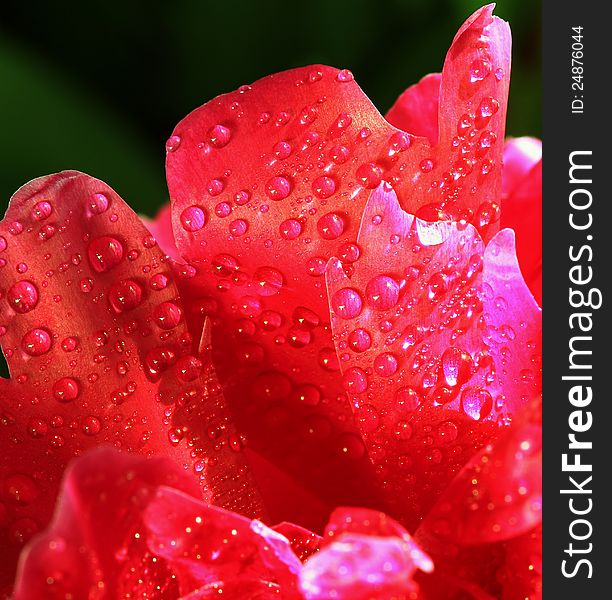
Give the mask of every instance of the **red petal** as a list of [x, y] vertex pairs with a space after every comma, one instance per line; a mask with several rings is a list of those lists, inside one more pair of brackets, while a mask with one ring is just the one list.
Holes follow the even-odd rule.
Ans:
[[176, 247], [172, 224], [172, 213], [170, 204], [168, 203], [161, 208], [153, 219], [142, 216], [141, 219], [147, 228], [155, 238], [158, 245], [167, 255], [176, 260], [180, 259], [180, 255]]
[[[152, 597], [161, 598], [163, 593], [176, 595], [177, 589], [170, 571], [162, 560], [154, 561], [139, 538], [142, 527], [142, 511], [151, 499], [158, 485], [171, 485], [188, 493], [199, 494], [197, 484], [168, 459], [158, 458], [147, 460], [105, 449], [99, 449], [74, 462], [67, 471], [53, 521], [47, 530], [32, 541], [22, 555], [15, 590], [15, 600], [30, 600], [36, 598], [83, 598], [126, 597], [137, 589], [140, 595], [148, 590]], [[138, 577], [133, 572], [136, 568]]]
[[440, 86], [442, 76], [438, 73], [426, 75], [419, 83], [410, 87], [402, 93], [395, 103], [385, 116], [388, 122], [396, 127], [414, 135], [427, 138], [431, 146], [435, 146], [438, 142], [438, 119]]
[[0, 324], [3, 332], [2, 345], [13, 378], [0, 381], [0, 397], [2, 420], [0, 479], [8, 513], [1, 544], [8, 549], [2, 566], [4, 583], [12, 580], [16, 557], [24, 540], [49, 520], [63, 470], [70, 458], [100, 444], [111, 444], [129, 451], [167, 456], [190, 470], [201, 484], [204, 497], [225, 506], [255, 513], [259, 510], [240, 451], [241, 441], [230, 428], [224, 402], [205, 347], [187, 331], [172, 274], [161, 252], [137, 217], [105, 183], [74, 171], [35, 180], [15, 193], [0, 229], [2, 252], [0, 256]]
[[292, 551], [288, 540], [258, 521], [253, 521], [231, 512], [208, 505], [176, 490], [168, 488], [160, 488], [151, 503], [147, 506], [144, 518], [148, 545], [152, 553], [165, 559], [177, 575], [180, 587], [183, 593], [206, 584], [256, 580], [269, 581], [278, 584], [289, 599], [296, 590], [296, 578], [302, 565]]
[[531, 530], [541, 522], [542, 506], [541, 399], [537, 398], [504, 434], [475, 455], [444, 492], [419, 528], [417, 535], [426, 548], [435, 555], [447, 553], [449, 545], [478, 545], [511, 539]]
[[299, 559], [303, 561], [310, 556], [318, 551], [322, 541], [322, 537], [306, 529], [292, 523], [283, 522], [273, 527], [273, 529], [288, 539], [294, 552]]
[[541, 502], [542, 484], [541, 461], [541, 398], [534, 399], [519, 417], [502, 436], [475, 456], [450, 485], [416, 532], [415, 537], [421, 545], [434, 559], [437, 569], [434, 577], [424, 577], [419, 580], [428, 597], [439, 599], [455, 598], [459, 590], [469, 591], [475, 598], [537, 598], [541, 592]]
[[334, 335], [346, 386], [370, 455], [383, 479], [393, 512], [414, 527], [461, 466], [490, 437], [507, 416], [515, 413], [541, 387], [538, 368], [540, 312], [522, 281], [513, 252], [511, 231], [498, 233], [485, 252], [475, 228], [454, 223], [425, 223], [402, 211], [393, 192], [380, 188], [372, 195], [364, 213], [358, 241], [363, 260], [348, 266], [333, 260], [327, 274]]
[[542, 163], [540, 159], [524, 176], [514, 188], [508, 197], [504, 199], [501, 222], [501, 227], [508, 227], [514, 230], [516, 234], [517, 253], [521, 270], [525, 280], [539, 305], [542, 305]]
[[532, 531], [508, 542], [506, 548], [507, 559], [503, 569], [499, 575], [503, 585], [503, 600], [513, 600], [517, 598], [528, 598], [532, 600], [539, 600], [542, 596], [542, 526], [540, 525]]
[[193, 592], [181, 597], [180, 600], [198, 600], [217, 599], [221, 596], [224, 600], [242, 600], [247, 597], [250, 600], [274, 600], [280, 598], [291, 600], [292, 596], [285, 596], [279, 585], [270, 582], [257, 580], [241, 580], [239, 581], [217, 582], [205, 586]]
[[[501, 157], [509, 68], [509, 37], [507, 25], [491, 16], [491, 6], [477, 12], [460, 31], [448, 55], [442, 79], [440, 145], [432, 149], [425, 139], [411, 137], [386, 123], [346, 72], [318, 66], [280, 73], [213, 100], [189, 115], [178, 125], [168, 143], [167, 170], [178, 247], [198, 273], [189, 281], [190, 315], [195, 321], [206, 313], [213, 317], [220, 378], [226, 390], [240, 432], [245, 434], [253, 448], [330, 503], [376, 503], [363, 445], [351, 422], [350, 411], [339, 382], [322, 276], [327, 259], [336, 253], [354, 260], [359, 217], [370, 192], [383, 178], [393, 184], [404, 206], [413, 212], [426, 205], [425, 214], [437, 219], [460, 213], [492, 234], [497, 226]], [[274, 514], [274, 520], [295, 520], [295, 507], [286, 501], [284, 514]], [[324, 515], [313, 513], [309, 527], [321, 526]], [[283, 495], [274, 485], [265, 490], [267, 497]]]

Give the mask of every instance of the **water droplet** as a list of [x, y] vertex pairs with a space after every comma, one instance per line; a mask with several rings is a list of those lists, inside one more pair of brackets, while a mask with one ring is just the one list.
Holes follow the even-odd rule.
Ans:
[[338, 449], [341, 456], [354, 460], [362, 458], [365, 455], [366, 451], [364, 444], [360, 437], [352, 433], [344, 432], [338, 438]]
[[181, 308], [177, 305], [171, 302], [164, 302], [155, 307], [152, 314], [153, 319], [158, 327], [165, 330], [170, 330], [177, 326], [180, 321], [182, 313]]
[[230, 223], [229, 228], [230, 233], [234, 236], [239, 237], [245, 234], [248, 230], [249, 226], [247, 221], [243, 219], [236, 219]]
[[332, 300], [332, 308], [337, 315], [343, 319], [351, 319], [356, 317], [361, 313], [363, 304], [361, 297], [357, 291], [351, 288], [343, 288], [334, 293]]
[[356, 352], [363, 352], [367, 350], [371, 347], [372, 341], [371, 335], [367, 330], [360, 328], [354, 330], [349, 334], [348, 338], [348, 342], [351, 348]]
[[270, 296], [276, 294], [283, 285], [284, 280], [281, 272], [271, 267], [259, 267], [254, 274], [254, 281], [257, 287], [257, 293], [261, 296]]
[[178, 360], [175, 366], [175, 371], [179, 380], [186, 383], [193, 381], [200, 377], [203, 367], [202, 361], [193, 356], [185, 356]]
[[38, 328], [33, 328], [23, 336], [21, 344], [23, 350], [30, 356], [39, 356], [46, 353], [50, 350], [52, 343], [50, 333], [44, 329]]
[[231, 130], [227, 127], [221, 124], [217, 124], [208, 130], [208, 140], [210, 144], [214, 147], [218, 149], [222, 148], [230, 142], [231, 138]]
[[285, 141], [279, 141], [273, 148], [273, 153], [279, 160], [283, 160], [287, 158], [291, 155], [292, 148], [289, 142]]
[[326, 347], [321, 349], [319, 353], [318, 361], [320, 366], [326, 371], [332, 372], [336, 372], [340, 370], [340, 368], [336, 352], [333, 348]]
[[90, 196], [88, 203], [88, 207], [91, 213], [95, 215], [99, 215], [105, 212], [109, 207], [110, 203], [107, 196], [101, 193], [95, 193]]
[[43, 420], [38, 418], [33, 418], [29, 420], [27, 429], [32, 438], [38, 439], [44, 437], [48, 432], [48, 427], [47, 423]]
[[6, 477], [3, 483], [3, 495], [13, 503], [19, 506], [24, 506], [32, 503], [38, 496], [40, 491], [34, 480], [28, 475], [18, 473], [14, 473]]
[[273, 371], [260, 374], [255, 379], [252, 384], [252, 391], [254, 398], [268, 402], [281, 400], [287, 398], [291, 393], [293, 387], [289, 378], [285, 375], [279, 372]]
[[168, 277], [161, 273], [157, 273], [151, 277], [149, 284], [152, 289], [158, 291], [162, 290], [166, 288], [169, 282]]
[[81, 428], [84, 434], [90, 436], [96, 435], [100, 432], [101, 428], [101, 423], [99, 419], [94, 416], [86, 416], [82, 421]]
[[477, 421], [481, 420], [488, 416], [492, 409], [493, 401], [491, 394], [486, 390], [477, 386], [475, 387], [469, 387], [464, 390], [461, 397], [461, 406], [466, 415]]
[[177, 135], [173, 135], [167, 140], [166, 144], [166, 148], [167, 152], [172, 152], [176, 151], [179, 147], [181, 143], [181, 137]]
[[90, 241], [88, 248], [88, 255], [89, 261], [93, 269], [99, 273], [109, 271], [120, 263], [123, 257], [123, 246], [121, 242], [113, 237], [107, 236], [103, 236]]
[[319, 389], [312, 385], [301, 385], [296, 389], [292, 395], [293, 400], [300, 404], [308, 406], [315, 406], [319, 404], [321, 400], [321, 393]]
[[434, 163], [433, 160], [428, 158], [421, 161], [419, 166], [421, 171], [424, 173], [428, 173], [432, 171], [434, 167]]
[[470, 354], [460, 348], [454, 347], [450, 347], [443, 353], [441, 361], [443, 373], [447, 385], [451, 387], [460, 386], [467, 382], [471, 376], [472, 372], [473, 360]]
[[234, 195], [234, 200], [236, 204], [236, 205], [241, 206], [246, 205], [249, 201], [251, 197], [251, 195], [249, 191], [245, 190], [241, 190]]
[[139, 283], [131, 279], [125, 279], [112, 285], [109, 290], [108, 296], [109, 302], [114, 310], [117, 314], [131, 310], [140, 305], [142, 300], [142, 288]]
[[293, 219], [289, 219], [284, 221], [280, 225], [279, 230], [281, 235], [284, 239], [291, 240], [296, 239], [300, 235], [302, 231], [302, 227], [301, 223], [297, 220]]
[[393, 354], [389, 353], [382, 353], [376, 357], [374, 361], [374, 367], [378, 374], [382, 377], [388, 377], [396, 373], [398, 368], [398, 363], [397, 359]]
[[53, 397], [60, 402], [69, 402], [74, 400], [79, 396], [80, 390], [79, 383], [74, 379], [67, 376], [56, 381], [53, 386]]
[[322, 199], [326, 199], [334, 194], [336, 190], [336, 185], [335, 181], [331, 177], [325, 176], [320, 176], [313, 181], [312, 186], [313, 193], [318, 197]]
[[29, 312], [35, 308], [38, 302], [39, 296], [36, 286], [30, 281], [26, 280], [22, 280], [14, 284], [7, 292], [7, 302], [16, 313], [23, 314]]
[[353, 80], [354, 78], [353, 74], [350, 70], [346, 69], [343, 69], [338, 72], [336, 77], [337, 81], [342, 82], [348, 82]]
[[382, 168], [374, 163], [370, 162], [362, 165], [357, 169], [356, 174], [357, 177], [364, 187], [368, 189], [372, 189], [378, 186], [382, 180], [383, 174]]
[[349, 159], [350, 155], [350, 150], [346, 146], [342, 145], [337, 145], [332, 147], [329, 154], [331, 159], [337, 164], [343, 164]]
[[288, 197], [292, 189], [291, 183], [285, 177], [277, 176], [269, 180], [266, 186], [266, 193], [270, 199], [278, 201]]
[[368, 386], [368, 379], [364, 370], [358, 367], [350, 367], [345, 373], [343, 379], [345, 389], [350, 393], [360, 394], [366, 391]]
[[232, 208], [230, 204], [226, 202], [219, 202], [215, 207], [214, 211], [216, 215], [220, 218], [224, 218], [230, 215], [232, 211]]
[[182, 211], [180, 218], [181, 224], [184, 230], [190, 232], [196, 232], [203, 228], [206, 221], [206, 216], [204, 210], [197, 206], [190, 206]]
[[45, 201], [40, 201], [33, 207], [32, 212], [32, 218], [38, 221], [44, 220], [50, 216], [53, 210], [52, 206], [49, 202]]
[[470, 76], [470, 82], [474, 83], [482, 81], [489, 76], [492, 70], [492, 66], [490, 62], [486, 60], [481, 59], [477, 59], [472, 62], [469, 70]]
[[379, 275], [371, 279], [367, 284], [365, 292], [368, 303], [377, 310], [387, 310], [393, 308], [398, 302], [400, 287], [398, 283], [391, 277], [383, 275]]
[[77, 338], [73, 337], [67, 337], [63, 339], [61, 344], [62, 348], [65, 352], [71, 352], [75, 350], [78, 344], [78, 342]]
[[402, 413], [407, 412], [407, 413], [412, 412], [418, 408], [420, 404], [420, 399], [418, 393], [413, 388], [406, 386], [397, 390], [395, 394], [395, 402], [398, 408]]
[[293, 315], [293, 321], [301, 327], [307, 329], [313, 329], [320, 324], [320, 318], [316, 313], [309, 309], [303, 306], [299, 306], [294, 310]]
[[343, 217], [337, 213], [330, 212], [320, 218], [317, 223], [317, 228], [320, 235], [323, 239], [330, 240], [336, 239], [341, 236], [345, 228], [345, 221]]

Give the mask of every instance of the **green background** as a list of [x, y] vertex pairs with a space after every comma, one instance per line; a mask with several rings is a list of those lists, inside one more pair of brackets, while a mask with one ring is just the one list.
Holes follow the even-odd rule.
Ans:
[[[138, 211], [152, 215], [167, 196], [164, 174], [164, 143], [176, 123], [189, 111], [215, 96], [273, 72], [316, 62], [351, 69], [359, 83], [383, 113], [402, 91], [428, 72], [440, 71], [446, 51], [459, 25], [481, 3], [465, 0], [323, 0], [223, 1], [191, 0], [163, 3], [119, 1], [97, 2], [11, 2], [0, 17], [0, 122], [3, 130], [0, 148], [0, 209], [2, 213], [11, 194], [22, 184], [37, 176], [69, 168], [83, 170], [108, 182]], [[508, 133], [540, 135], [540, 6], [536, 1], [500, 1], [495, 13], [511, 23], [514, 42]]]

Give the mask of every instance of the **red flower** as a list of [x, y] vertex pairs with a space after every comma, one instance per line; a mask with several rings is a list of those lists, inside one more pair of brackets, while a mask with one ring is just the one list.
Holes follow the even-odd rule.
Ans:
[[21, 555], [16, 598], [71, 597], [248, 598], [372, 598], [537, 597], [541, 584], [538, 564], [541, 514], [540, 329], [541, 259], [541, 149], [528, 138], [502, 144], [509, 77], [510, 30], [488, 7], [475, 12], [455, 36], [441, 75], [431, 75], [406, 91], [383, 120], [348, 72], [318, 65], [274, 75], [211, 101], [182, 120], [167, 143], [167, 173], [172, 205], [150, 226], [157, 242], [115, 192], [99, 181], [72, 171], [32, 181], [16, 193], [0, 229], [0, 308], [3, 349], [13, 375], [0, 389], [3, 428], [0, 470], [4, 584], [9, 590], [21, 545], [48, 524], [67, 462], [91, 448], [111, 444], [123, 452], [93, 451], [67, 470], [52, 526], [29, 543]]

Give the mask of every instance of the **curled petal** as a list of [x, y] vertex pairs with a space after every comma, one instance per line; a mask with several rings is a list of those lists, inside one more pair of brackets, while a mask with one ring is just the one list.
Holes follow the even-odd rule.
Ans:
[[302, 565], [295, 555], [287, 539], [262, 523], [204, 503], [173, 489], [159, 488], [154, 499], [148, 504], [144, 517], [148, 545], [151, 552], [164, 558], [176, 573], [181, 590], [185, 592], [204, 585], [214, 585], [219, 582], [234, 584], [238, 580], [257, 580], [268, 581], [278, 584], [289, 597], [296, 586], [296, 578]]
[[4, 335], [0, 338], [12, 378], [0, 381], [0, 407], [2, 414], [0, 480], [7, 509], [7, 527], [0, 533], [6, 552], [2, 567], [3, 582], [12, 581], [16, 557], [22, 544], [49, 520], [63, 470], [71, 458], [100, 444], [111, 444], [130, 452], [168, 457], [189, 468], [207, 500], [255, 515], [262, 512], [243, 459], [241, 439], [234, 433], [210, 359], [206, 332], [194, 339], [188, 329], [172, 271], [147, 229], [115, 192], [102, 182], [78, 172], [66, 172], [32, 181], [15, 194], [0, 228], [0, 322]]
[[31, 541], [21, 556], [14, 596], [15, 600], [29, 600], [35, 598], [77, 598], [126, 597], [138, 589], [138, 593], [178, 593], [173, 575], [164, 561], [151, 556], [140, 537], [142, 532], [142, 512], [153, 496], [158, 485], [171, 485], [187, 493], [199, 495], [198, 485], [168, 459], [158, 458], [147, 460], [108, 449], [97, 449], [74, 462], [67, 470], [53, 520], [48, 529]]
[[292, 523], [283, 522], [273, 527], [273, 529], [288, 539], [295, 554], [302, 561], [318, 551], [321, 547], [322, 537], [306, 529]]
[[300, 586], [305, 597], [309, 600], [336, 598], [340, 600], [368, 600], [373, 597], [407, 599], [416, 595], [417, 587], [413, 580], [413, 575], [418, 569], [433, 570], [433, 565], [414, 542], [409, 542], [397, 537], [382, 537], [353, 533], [342, 533], [319, 552], [306, 561], [300, 576]]
[[[542, 521], [542, 479], [541, 462], [542, 458], [541, 399], [539, 398], [531, 403], [520, 417], [496, 440], [486, 446], [470, 460], [442, 495], [419, 528], [417, 536], [420, 541], [430, 536], [436, 540], [440, 553], [451, 544], [462, 546], [484, 544], [512, 539], [531, 530]], [[430, 538], [424, 546], [431, 549], [435, 546]]]
[[[346, 387], [371, 458], [384, 480], [393, 514], [414, 525], [460, 468], [532, 394], [538, 392], [540, 384], [537, 361], [540, 312], [521, 279], [507, 231], [501, 232], [484, 251], [482, 240], [473, 226], [446, 222], [426, 223], [402, 211], [393, 191], [382, 187], [373, 193], [363, 215], [358, 241], [364, 259], [349, 265], [332, 259], [327, 274], [333, 333]], [[515, 333], [509, 324], [524, 323]]]

